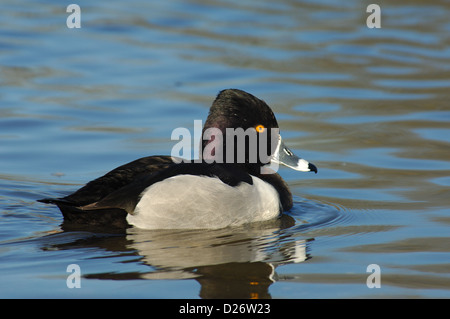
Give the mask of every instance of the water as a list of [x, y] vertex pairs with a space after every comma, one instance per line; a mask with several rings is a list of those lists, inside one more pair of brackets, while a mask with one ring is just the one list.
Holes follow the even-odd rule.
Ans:
[[[381, 29], [368, 29], [366, 23], [368, 1], [348, 1], [337, 4], [332, 1], [215, 1], [139, 1], [77, 2], [82, 9], [81, 29], [66, 28], [66, 6], [52, 1], [3, 1], [0, 29], [0, 296], [35, 298], [214, 298], [446, 298], [450, 297], [450, 142], [450, 45], [449, 2], [442, 0], [428, 4], [418, 1], [405, 3], [379, 2], [382, 12]], [[171, 153], [171, 131], [178, 127], [194, 128], [194, 119], [205, 120], [209, 106], [219, 90], [231, 87], [243, 89], [267, 101], [276, 112], [285, 141], [292, 149], [319, 167], [317, 175], [281, 169], [280, 173], [289, 184], [295, 200], [293, 211], [280, 221], [212, 231], [144, 231], [130, 228], [126, 233], [66, 228], [58, 208], [35, 202], [40, 198], [66, 195], [113, 168], [142, 156]], [[367, 288], [368, 265], [378, 264], [381, 274], [381, 288]], [[82, 275], [79, 289], [67, 287], [68, 265], [78, 264]]]

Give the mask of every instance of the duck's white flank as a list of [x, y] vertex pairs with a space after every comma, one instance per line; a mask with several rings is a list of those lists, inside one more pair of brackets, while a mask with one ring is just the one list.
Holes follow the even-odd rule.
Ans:
[[278, 193], [273, 186], [256, 177], [252, 176], [253, 186], [243, 182], [236, 187], [232, 187], [224, 183], [220, 179], [202, 176], [188, 175], [178, 175], [154, 184], [144, 190], [133, 214], [127, 216], [128, 223], [137, 227], [147, 229], [214, 229], [245, 224], [251, 222], [268, 220], [277, 217], [281, 211]]

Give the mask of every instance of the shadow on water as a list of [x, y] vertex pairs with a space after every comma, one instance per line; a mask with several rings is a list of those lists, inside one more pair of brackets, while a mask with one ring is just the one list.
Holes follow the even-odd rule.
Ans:
[[37, 239], [41, 250], [72, 250], [93, 248], [96, 252], [108, 252], [115, 256], [127, 257], [123, 262], [147, 266], [124, 272], [107, 272], [103, 269], [89, 273], [83, 273], [83, 278], [88, 279], [113, 280], [128, 280], [195, 279], [201, 286], [199, 296], [203, 298], [271, 298], [268, 287], [279, 279], [275, 270], [280, 265], [303, 262], [313, 257], [310, 244], [315, 238], [302, 236], [303, 231], [320, 228], [337, 220], [341, 212], [334, 206], [313, 201], [305, 200], [297, 203], [289, 215], [282, 215], [279, 219], [266, 222], [249, 224], [244, 226], [214, 230], [144, 230], [132, 227], [114, 232], [103, 229], [78, 228], [74, 225], [62, 224], [62, 232], [45, 236]]

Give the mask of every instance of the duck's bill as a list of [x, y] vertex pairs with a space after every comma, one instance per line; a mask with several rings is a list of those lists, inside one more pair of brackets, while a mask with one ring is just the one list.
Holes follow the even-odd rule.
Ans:
[[285, 145], [283, 141], [280, 136], [277, 148], [271, 160], [276, 163], [281, 164], [298, 171], [308, 172], [311, 171], [317, 173], [317, 167], [313, 164], [297, 156]]

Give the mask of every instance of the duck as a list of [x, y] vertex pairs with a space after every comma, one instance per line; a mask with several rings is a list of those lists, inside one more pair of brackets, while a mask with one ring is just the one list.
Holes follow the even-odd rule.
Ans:
[[315, 165], [296, 155], [286, 146], [282, 138], [275, 115], [266, 102], [245, 91], [238, 89], [224, 89], [218, 93], [211, 106], [202, 131], [201, 151], [198, 159], [192, 160], [170, 155], [156, 155], [144, 157], [115, 168], [104, 175], [91, 181], [73, 193], [65, 197], [40, 199], [39, 202], [56, 205], [62, 213], [65, 222], [80, 225], [96, 225], [116, 227], [136, 227], [142, 229], [216, 229], [275, 219], [293, 207], [293, 197], [287, 184], [277, 172], [279, 164], [297, 171], [318, 173], [318, 169]]

